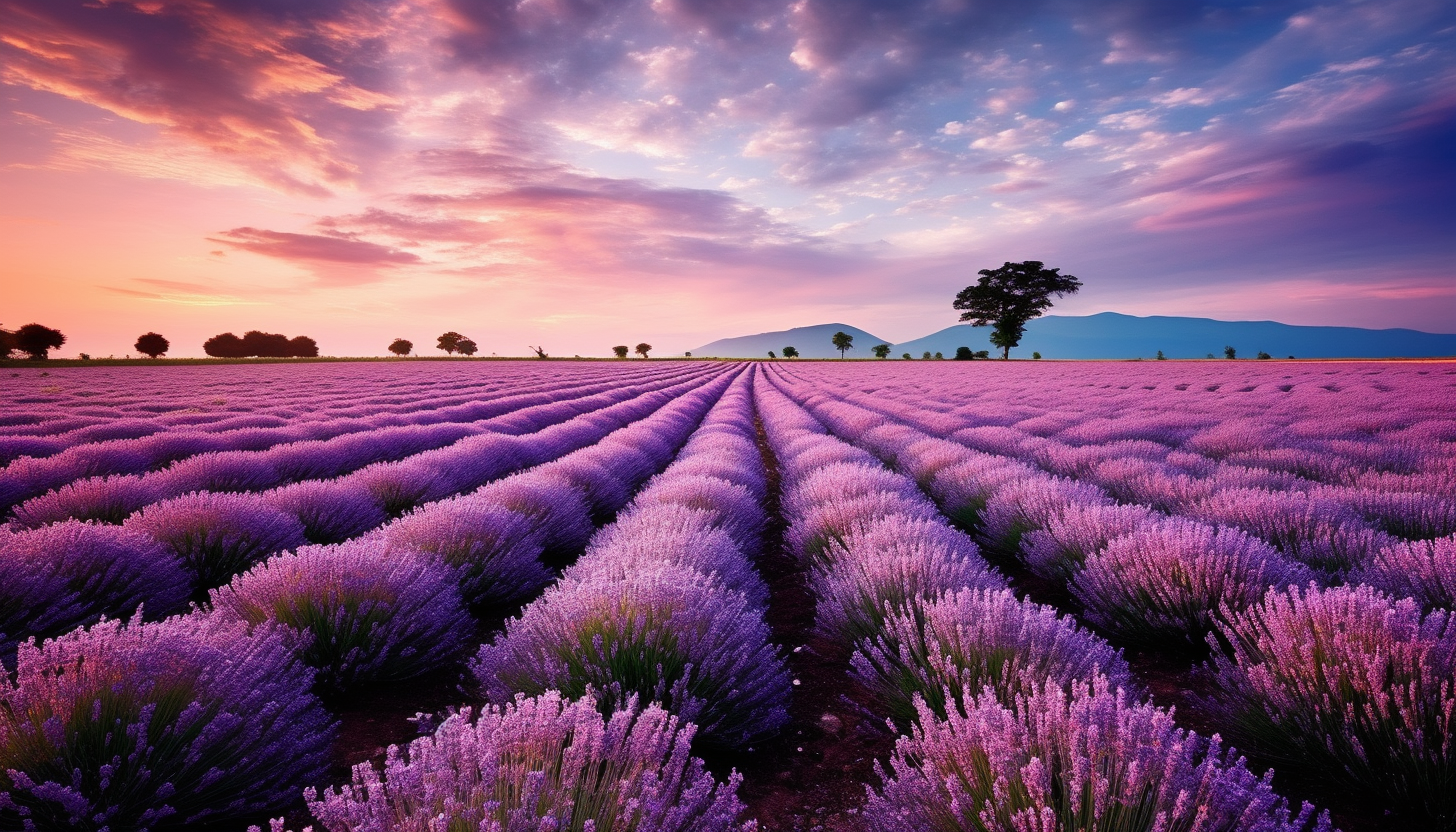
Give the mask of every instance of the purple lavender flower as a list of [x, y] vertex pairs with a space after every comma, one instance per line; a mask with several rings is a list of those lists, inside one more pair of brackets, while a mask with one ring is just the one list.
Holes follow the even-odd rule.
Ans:
[[194, 591], [199, 593], [220, 585], [269, 555], [282, 550], [295, 548], [306, 543], [303, 526], [298, 519], [279, 510], [258, 495], [211, 493], [195, 493], [153, 504], [128, 519], [123, 527], [150, 535], [175, 555], [192, 574]]
[[514, 604], [532, 597], [553, 580], [554, 576], [539, 560], [544, 550], [543, 536], [534, 520], [478, 495], [469, 495], [432, 504], [385, 526], [379, 535], [389, 547], [425, 553], [457, 571], [462, 597], [469, 606], [479, 609], [493, 609]]
[[663, 476], [650, 483], [636, 497], [634, 505], [641, 507], [674, 505], [703, 510], [711, 514], [715, 525], [728, 533], [741, 552], [749, 556], [756, 556], [761, 546], [766, 517], [758, 499], [747, 488], [722, 479], [712, 477], [685, 475], [673, 470], [670, 476]]
[[830, 547], [826, 562], [814, 565], [810, 582], [816, 598], [816, 630], [846, 651], [881, 633], [886, 616], [908, 613], [926, 602], [965, 588], [1003, 589], [1006, 582], [980, 557], [976, 546], [966, 535], [937, 522], [892, 515], [867, 524]]
[[621, 580], [562, 581], [526, 609], [495, 642], [482, 647], [471, 669], [490, 700], [503, 703], [519, 692], [533, 695], [556, 689], [573, 698], [593, 693], [607, 713], [637, 696], [662, 703], [670, 711], [700, 727], [706, 740], [738, 748], [779, 730], [786, 722], [791, 687], [785, 666], [769, 639], [769, 632], [756, 608], [743, 596], [688, 567], [659, 563]]
[[255, 625], [273, 621], [309, 637], [298, 640], [302, 661], [319, 672], [314, 683], [320, 691], [332, 694], [346, 693], [362, 683], [408, 679], [458, 660], [474, 627], [460, 600], [455, 571], [432, 558], [389, 549], [381, 540], [371, 539], [334, 546], [313, 546], [269, 559], [209, 595], [215, 615], [231, 616]]
[[17, 533], [0, 530], [0, 657], [11, 658], [19, 641], [27, 638], [46, 639], [95, 621], [102, 616], [116, 617], [131, 614], [142, 604], [153, 617], [164, 616], [185, 608], [190, 592], [189, 576], [172, 555], [148, 536], [116, 527], [69, 521], [39, 529]]
[[1097, 830], [1101, 832], [1140, 832], [1147, 829], [1191, 829], [1226, 832], [1330, 832], [1329, 818], [1306, 805], [1292, 818], [1287, 802], [1272, 791], [1271, 775], [1257, 779], [1231, 749], [1225, 753], [1217, 737], [1210, 741], [1177, 727], [1170, 712], [1149, 704], [1138, 704], [1100, 677], [1065, 688], [1052, 681], [1007, 705], [989, 690], [975, 697], [966, 692], [967, 713], [951, 712], [945, 719], [917, 699], [918, 718], [910, 736], [899, 738], [888, 770], [876, 764], [884, 789], [869, 789], [864, 817], [872, 832], [959, 832], [963, 830]]
[[229, 818], [280, 807], [294, 800], [299, 787], [324, 775], [335, 730], [310, 689], [313, 673], [296, 660], [284, 631], [190, 614], [148, 624], [107, 621], [44, 643], [20, 645], [16, 676], [0, 675], [0, 821], [6, 828], [22, 828], [22, 819], [38, 828], [147, 829]]
[[718, 518], [710, 511], [681, 505], [660, 504], [647, 506], [635, 505], [595, 537], [587, 554], [567, 571], [573, 579], [606, 578], [618, 580], [659, 563], [679, 564], [716, 578], [727, 589], [741, 593], [755, 606], [761, 609], [766, 605], [769, 593], [766, 584], [736, 543], [717, 523]]
[[1115, 505], [1094, 504], [1064, 506], [1048, 517], [1043, 527], [1026, 532], [1021, 541], [1022, 559], [1030, 571], [1042, 578], [1058, 582], [1068, 582], [1080, 571], [1086, 560], [1113, 539], [1130, 533], [1142, 524], [1152, 522], [1157, 515], [1146, 507], [1135, 505]]
[[1268, 587], [1302, 583], [1310, 578], [1309, 571], [1283, 557], [1269, 545], [1237, 529], [1210, 526], [1182, 518], [1168, 518], [1159, 522], [1141, 524], [1130, 533], [1115, 539], [1086, 562], [1069, 587], [1089, 623], [1128, 642], [1146, 646], [1197, 650], [1203, 647], [1205, 637], [1221, 615], [1241, 611], [1261, 599]]
[[1404, 541], [1382, 548], [1357, 574], [1358, 580], [1397, 597], [1411, 597], [1428, 609], [1442, 608], [1449, 610], [1456, 609], [1456, 535], [1435, 540]]
[[1132, 687], [1130, 672], [1120, 652], [1052, 608], [1017, 599], [1010, 590], [966, 589], [944, 595], [913, 608], [887, 616], [879, 634], [860, 645], [852, 659], [853, 675], [877, 695], [898, 724], [905, 725], [916, 715], [915, 699], [921, 699], [943, 719], [951, 698], [959, 708], [964, 706], [962, 691], [978, 691], [987, 686], [1008, 703], [1050, 679], [1063, 687], [1103, 674], [1119, 687]]
[[1344, 576], [1391, 540], [1370, 528], [1349, 508], [1329, 500], [1298, 492], [1276, 492], [1263, 489], [1239, 488], [1219, 491], [1198, 502], [1188, 513], [1207, 522], [1236, 526], [1268, 541], [1289, 557], [1336, 577]]
[[886, 516], [898, 515], [913, 520], [934, 521], [939, 517], [933, 506], [922, 497], [911, 497], [892, 492], [873, 493], [828, 500], [806, 507], [797, 515], [784, 540], [791, 550], [813, 559], [826, 559], [832, 555], [836, 543], [841, 547], [849, 535]]
[[979, 533], [983, 539], [996, 549], [1007, 552], [1015, 552], [1020, 546], [1022, 537], [1029, 531], [1045, 527], [1050, 519], [1069, 506], [1109, 505], [1113, 502], [1098, 488], [1092, 485], [1056, 477], [1042, 476], [1005, 484], [988, 499], [980, 518], [981, 526]]
[[352, 785], [308, 796], [313, 814], [329, 829], [382, 829], [416, 832], [440, 829], [441, 818], [449, 816], [449, 829], [491, 829], [503, 832], [537, 832], [541, 830], [630, 829], [639, 832], [751, 832], [756, 825], [736, 822], [744, 807], [735, 796], [741, 777], [733, 773], [726, 784], [718, 784], [689, 750], [696, 727], [652, 704], [639, 711], [633, 699], [604, 719], [590, 699], [566, 702], [553, 690], [535, 698], [519, 697], [502, 707], [488, 707], [473, 724], [469, 708], [448, 718], [432, 736], [420, 738], [405, 749], [390, 747], [382, 773], [366, 762], [354, 768]]
[[162, 498], [153, 481], [144, 477], [132, 476], [120, 476], [82, 479], [29, 500], [15, 509], [13, 523], [19, 528], [35, 528], [72, 519], [113, 524], [120, 524], [134, 512]]
[[309, 542], [320, 544], [337, 543], [357, 537], [386, 523], [389, 518], [362, 483], [350, 480], [313, 481], [297, 483], [267, 492], [262, 495], [269, 504], [295, 517], [302, 523], [305, 536]]
[[361, 485], [368, 491], [376, 505], [390, 516], [397, 517], [426, 502], [439, 499], [447, 495], [448, 491], [438, 472], [432, 467], [413, 459], [402, 462], [381, 463], [364, 468], [348, 476], [344, 481]]
[[563, 483], [560, 478], [550, 476], [537, 469], [512, 476], [491, 484], [477, 492], [475, 496], [532, 519], [543, 538], [544, 561], [550, 564], [560, 564], [571, 561], [584, 550], [595, 529], [591, 521], [591, 512], [581, 490]]
[[265, 454], [239, 451], [200, 454], [178, 462], [152, 477], [163, 494], [174, 495], [197, 491], [235, 492], [253, 492], [273, 487], [283, 482], [282, 478]]
[[1381, 800], [1387, 809], [1425, 829], [1456, 830], [1456, 687], [1456, 619], [1445, 609], [1425, 614], [1412, 598], [1392, 600], [1368, 586], [1322, 589], [1269, 590], [1262, 603], [1236, 615], [1218, 629], [1230, 652], [1215, 652], [1211, 672], [1215, 693], [1207, 703], [1233, 737], [1294, 769], [1304, 769]]

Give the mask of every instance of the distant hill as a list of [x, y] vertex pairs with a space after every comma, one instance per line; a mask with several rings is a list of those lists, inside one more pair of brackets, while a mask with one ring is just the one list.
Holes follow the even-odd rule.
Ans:
[[803, 358], [840, 358], [840, 353], [831, 345], [831, 337], [841, 330], [853, 337], [853, 348], [845, 354], [849, 357], [872, 357], [870, 350], [874, 345], [891, 343], [860, 329], [839, 323], [830, 323], [718, 340], [691, 350], [694, 357], [751, 358], [764, 358], [770, 350], [781, 356], [784, 346], [794, 346]]
[[[1375, 330], [1349, 327], [1297, 326], [1270, 321], [1224, 321], [1202, 318], [1153, 316], [1139, 317], [1107, 312], [1088, 316], [1047, 316], [1030, 322], [1019, 347], [1012, 350], [1012, 357], [1028, 358], [1036, 350], [1045, 358], [1103, 359], [1153, 358], [1159, 349], [1169, 358], [1204, 358], [1211, 354], [1222, 359], [1224, 346], [1234, 346], [1240, 358], [1253, 358], [1261, 350], [1275, 357], [1323, 358], [1456, 357], [1456, 334], [1435, 334], [1406, 329]], [[916, 340], [894, 345], [894, 356], [907, 352], [918, 358], [926, 351], [943, 353], [949, 359], [959, 345], [998, 352], [989, 342], [990, 327], [976, 328], [961, 323]]]

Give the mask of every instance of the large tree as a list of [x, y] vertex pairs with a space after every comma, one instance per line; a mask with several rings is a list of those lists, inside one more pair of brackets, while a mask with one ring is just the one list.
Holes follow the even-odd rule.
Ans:
[[849, 349], [853, 349], [853, 336], [841, 331], [837, 331], [831, 338], [832, 345], [841, 352], [841, 358], [845, 358], [845, 352]]
[[785, 358], [796, 358], [800, 355], [798, 351], [794, 346], [787, 346], [783, 348], [782, 353]]
[[1076, 293], [1082, 284], [1075, 276], [1059, 274], [1059, 269], [1046, 269], [1041, 261], [1025, 261], [1020, 263], [1005, 262], [1001, 268], [980, 270], [977, 284], [967, 287], [956, 296], [953, 307], [962, 311], [960, 321], [968, 321], [974, 326], [992, 326], [991, 343], [1003, 350], [1003, 359], [1009, 358], [1009, 350], [1018, 345], [1028, 322], [1041, 315], [1052, 306], [1052, 298]]
[[872, 352], [878, 359], [887, 359], [892, 349], [889, 344], [879, 344], [872, 348]]
[[478, 345], [472, 340], [468, 338], [461, 338], [456, 344], [456, 350], [461, 354], [467, 356], [472, 356], [478, 352]]
[[163, 336], [154, 332], [149, 332], [140, 336], [134, 346], [137, 351], [154, 359], [169, 352], [170, 342]]
[[316, 341], [308, 336], [299, 335], [288, 340], [288, 357], [318, 357], [319, 349]]
[[652, 345], [645, 343], [639, 343], [635, 348], [635, 352], [645, 359], [649, 357], [649, 352], [653, 349]]
[[620, 359], [625, 359], [628, 355], [630, 351], [629, 347], [625, 345], [619, 345], [611, 347], [615, 356]]
[[61, 347], [67, 339], [60, 331], [35, 323], [30, 323], [19, 328], [13, 335], [14, 348], [29, 355], [30, 359], [47, 359], [49, 350]]
[[406, 339], [401, 338], [397, 338], [389, 345], [388, 350], [392, 353], [398, 356], [408, 356], [413, 348], [412, 342]]
[[443, 350], [448, 354], [455, 354], [459, 342], [464, 336], [457, 332], [450, 331], [441, 335], [437, 340], [437, 349]]

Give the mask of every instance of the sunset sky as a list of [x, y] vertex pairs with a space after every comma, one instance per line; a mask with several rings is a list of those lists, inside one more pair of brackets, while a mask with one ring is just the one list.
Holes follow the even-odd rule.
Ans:
[[316, 337], [326, 355], [374, 355], [399, 336], [427, 351], [446, 328], [474, 337], [484, 354], [607, 354], [612, 345], [651, 341], [663, 355], [727, 336], [840, 320], [893, 340], [910, 340], [956, 322], [950, 299], [983, 268], [1035, 258], [1082, 278], [1083, 293], [1058, 303], [1056, 313], [1119, 312], [1456, 331], [1456, 4], [1443, 0], [1306, 3], [1252, 2], [957, 0], [894, 3], [865, 0], [520, 0], [0, 0], [0, 326], [45, 322], [70, 336], [60, 354], [124, 355], [147, 329], [169, 336], [175, 356], [199, 355], [206, 336], [256, 329]]

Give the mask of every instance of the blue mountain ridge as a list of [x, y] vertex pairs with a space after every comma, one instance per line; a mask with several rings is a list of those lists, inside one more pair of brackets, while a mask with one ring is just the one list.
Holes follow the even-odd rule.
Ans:
[[[1456, 334], [1430, 333], [1407, 329], [1373, 329], [1325, 326], [1299, 326], [1270, 321], [1225, 321], [1203, 318], [1160, 316], [1141, 317], [1109, 312], [1085, 316], [1045, 316], [1029, 323], [1019, 346], [1012, 350], [1012, 357], [1029, 358], [1034, 350], [1047, 359], [1118, 359], [1153, 358], [1160, 349], [1169, 359], [1223, 357], [1225, 346], [1233, 346], [1240, 358], [1253, 358], [1260, 350], [1278, 358], [1411, 358], [1456, 357]], [[870, 357], [870, 347], [887, 341], [845, 324], [826, 324], [715, 341], [692, 351], [695, 356], [740, 357], [765, 357], [770, 348], [781, 355], [783, 345], [795, 345], [804, 357], [837, 358], [839, 354], [829, 342], [834, 332], [842, 330], [854, 336], [855, 349], [849, 352], [849, 357]], [[892, 345], [895, 358], [907, 352], [918, 359], [927, 351], [950, 358], [959, 346], [999, 353], [989, 342], [990, 328], [956, 324], [924, 337]]]

